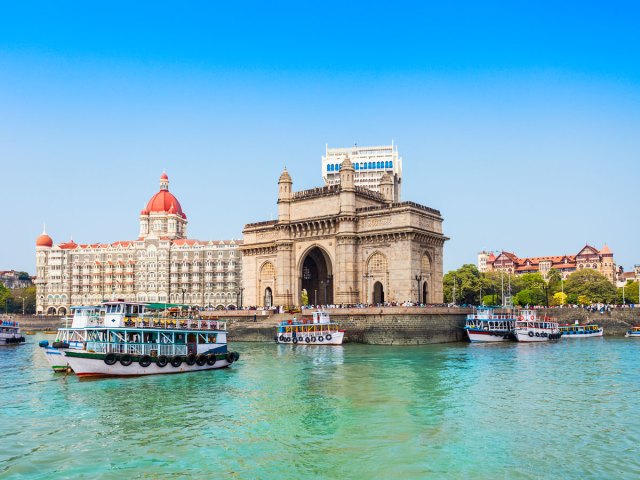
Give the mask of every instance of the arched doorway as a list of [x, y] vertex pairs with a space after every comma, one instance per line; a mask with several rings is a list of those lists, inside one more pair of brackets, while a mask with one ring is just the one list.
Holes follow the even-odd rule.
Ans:
[[64, 307], [60, 307], [58, 310], [58, 315], [66, 315], [67, 313], [67, 309]]
[[381, 282], [375, 282], [373, 289], [373, 303], [376, 304], [380, 304], [384, 303], [384, 290], [383, 286]]
[[424, 281], [422, 287], [422, 303], [426, 304], [429, 303], [428, 298], [428, 288], [427, 281]]
[[273, 302], [273, 296], [272, 291], [270, 287], [265, 288], [264, 299], [264, 306], [267, 307], [271, 307]]
[[49, 307], [47, 310], [47, 315], [56, 315], [56, 311], [55, 307]]
[[319, 305], [324, 305], [333, 304], [333, 278], [330, 260], [327, 254], [321, 248], [316, 247], [309, 251], [302, 263], [301, 280], [301, 291], [306, 290], [310, 304]]

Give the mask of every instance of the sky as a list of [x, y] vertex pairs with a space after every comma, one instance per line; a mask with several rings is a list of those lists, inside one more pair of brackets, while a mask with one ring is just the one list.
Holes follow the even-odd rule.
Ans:
[[476, 261], [479, 250], [507, 250], [523, 256], [575, 254], [587, 243], [600, 248], [607, 243], [626, 271], [639, 262], [640, 163], [640, 6], [625, 2], [393, 2], [49, 2], [3, 3], [0, 18], [0, 198], [5, 213], [0, 244], [0, 270], [35, 270], [35, 239], [45, 227], [55, 242], [104, 243], [137, 238], [139, 212], [158, 188], [159, 175], [165, 170], [189, 220], [190, 239], [241, 239], [243, 224], [277, 217], [277, 179], [286, 165], [297, 191], [322, 185], [321, 159], [326, 147], [397, 144], [403, 160], [403, 198], [438, 209], [444, 217], [445, 271]]

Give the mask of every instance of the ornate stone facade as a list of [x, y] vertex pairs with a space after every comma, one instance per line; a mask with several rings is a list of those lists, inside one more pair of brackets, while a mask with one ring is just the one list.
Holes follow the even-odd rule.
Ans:
[[447, 239], [442, 233], [442, 218], [439, 211], [411, 202], [394, 202], [393, 181], [388, 174], [383, 176], [379, 185], [380, 193], [356, 185], [354, 179], [355, 171], [350, 159], [345, 159], [341, 164], [339, 184], [293, 193], [291, 177], [286, 169], [279, 178], [278, 220], [247, 224], [244, 229], [244, 241], [241, 247], [243, 262], [243, 281], [245, 304], [261, 306], [278, 305], [289, 306], [300, 305], [305, 290], [310, 304], [345, 304], [418, 301], [429, 303], [442, 303], [443, 245]]
[[41, 314], [68, 314], [70, 305], [95, 305], [106, 299], [121, 298], [131, 301], [184, 303], [194, 306], [235, 308], [241, 301], [241, 260], [238, 248], [241, 241], [203, 241], [186, 239], [187, 217], [176, 197], [169, 193], [169, 178], [164, 173], [160, 180], [160, 190], [149, 201], [140, 214], [140, 237], [133, 241], [120, 241], [108, 244], [77, 244], [72, 241], [55, 245], [45, 232], [36, 239], [36, 313]]

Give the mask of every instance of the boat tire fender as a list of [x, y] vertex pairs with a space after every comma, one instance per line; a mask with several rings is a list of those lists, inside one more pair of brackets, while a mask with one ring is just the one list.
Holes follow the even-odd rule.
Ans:
[[301, 342], [305, 339], [303, 337], [298, 337], [298, 342]]
[[160, 355], [157, 359], [156, 363], [158, 367], [162, 368], [166, 366], [168, 364], [169, 360], [167, 356], [165, 355]]
[[52, 347], [55, 348], [69, 348], [69, 344], [66, 342], [65, 342], [55, 341], [57, 342], [53, 342]]
[[318, 339], [319, 342], [323, 342], [324, 341], [324, 337], [323, 336], [319, 336]]
[[326, 338], [327, 341], [330, 341], [332, 339], [332, 335], [331, 334], [327, 334], [325, 338]]
[[311, 340], [310, 337], [306, 337], [305, 340], [306, 343], [310, 343]]
[[536, 337], [540, 337], [540, 333], [538, 332], [536, 332], [535, 335]]
[[121, 365], [126, 366], [127, 366], [131, 365], [132, 361], [133, 361], [132, 356], [128, 354], [125, 354], [120, 357], [120, 361]]
[[292, 342], [295, 344], [299, 343], [298, 342], [298, 338], [295, 336], [292, 337]]
[[183, 361], [181, 356], [174, 356], [171, 360], [170, 362], [173, 367], [177, 368], [181, 366]]
[[226, 356], [226, 359], [229, 364], [231, 364], [234, 362], [235, 358], [233, 352], [228, 352]]
[[528, 333], [529, 337], [533, 337], [534, 335], [535, 334], [531, 331]]
[[118, 360], [118, 356], [116, 354], [112, 353], [109, 353], [105, 355], [104, 362], [105, 364], [110, 366], [115, 364]]
[[314, 342], [316, 342], [316, 338], [314, 335], [312, 338], [311, 336], [311, 341]]
[[234, 361], [238, 361], [240, 358], [240, 356], [239, 352], [233, 352], [234, 357]]
[[143, 355], [139, 360], [139, 365], [144, 368], [148, 367], [152, 362], [152, 360], [150, 356], [148, 355]]
[[279, 339], [281, 342], [285, 341], [285, 338], [282, 334], [281, 336], [280, 334]]
[[203, 354], [201, 354], [197, 356], [196, 363], [199, 366], [204, 366], [207, 362], [207, 356]]
[[217, 359], [215, 354], [209, 354], [207, 358], [207, 363], [209, 366], [213, 366], [216, 363]]
[[194, 365], [196, 362], [196, 355], [192, 353], [189, 353], [186, 358], [185, 363], [190, 366]]

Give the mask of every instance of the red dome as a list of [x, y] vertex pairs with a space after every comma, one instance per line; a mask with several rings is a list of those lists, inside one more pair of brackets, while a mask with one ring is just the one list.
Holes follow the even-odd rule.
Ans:
[[45, 233], [39, 235], [36, 240], [36, 246], [39, 247], [51, 247], [53, 246], [53, 242], [52, 238]]
[[163, 172], [160, 178], [162, 180], [168, 180], [168, 177], [166, 173], [164, 172]]
[[150, 213], [154, 212], [171, 213], [176, 213], [181, 216], [183, 215], [182, 209], [180, 204], [176, 197], [167, 190], [161, 190], [150, 199], [145, 209]]

